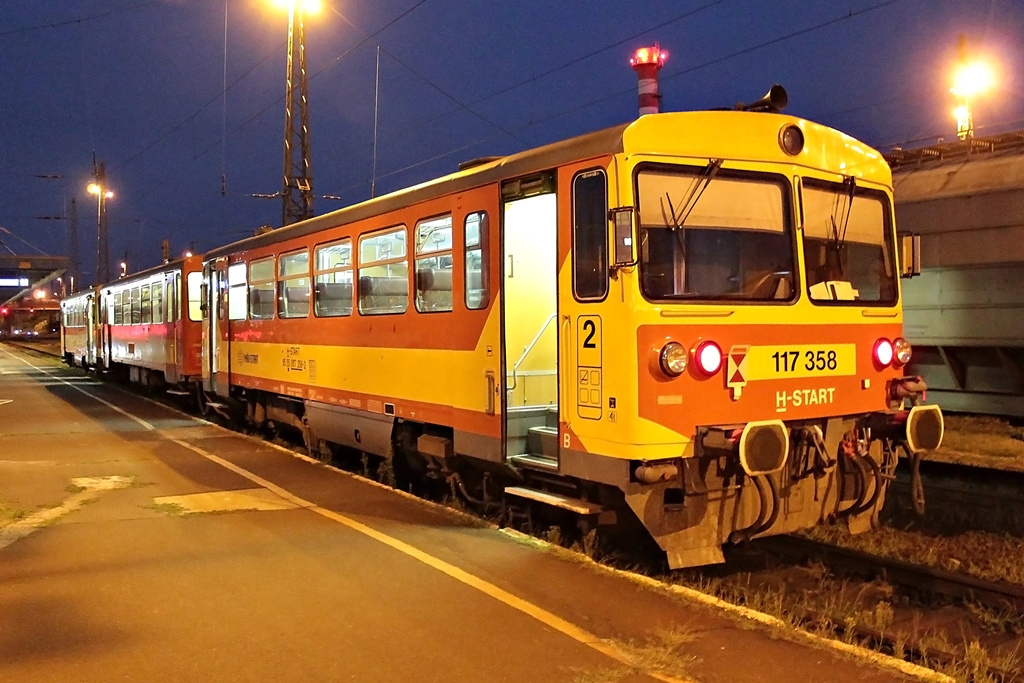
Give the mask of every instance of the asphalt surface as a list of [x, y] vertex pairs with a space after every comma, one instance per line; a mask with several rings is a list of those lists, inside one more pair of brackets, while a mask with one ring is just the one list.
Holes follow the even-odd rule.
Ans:
[[[221, 681], [565, 681], [582, 683], [652, 681], [914, 681], [906, 674], [826, 647], [791, 640], [779, 632], [578, 562], [441, 509], [178, 412], [32, 352], [0, 344], [0, 681], [216, 680]], [[657, 658], [671, 661], [658, 675]]]

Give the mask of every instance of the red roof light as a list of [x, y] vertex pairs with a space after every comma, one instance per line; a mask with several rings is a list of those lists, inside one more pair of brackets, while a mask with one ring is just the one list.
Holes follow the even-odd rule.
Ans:
[[634, 56], [630, 61], [631, 66], [635, 66], [645, 64], [655, 64], [659, 67], [663, 65], [667, 57], [667, 53], [661, 50], [656, 43], [653, 47], [646, 47], [640, 48], [636, 51]]

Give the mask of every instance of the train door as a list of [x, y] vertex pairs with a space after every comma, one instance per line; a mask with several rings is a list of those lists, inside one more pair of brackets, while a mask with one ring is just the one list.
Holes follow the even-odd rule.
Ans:
[[97, 355], [96, 351], [97, 345], [100, 341], [98, 338], [99, 330], [97, 324], [97, 319], [96, 302], [95, 295], [89, 295], [86, 300], [85, 310], [86, 314], [86, 364], [96, 367], [95, 366]]
[[203, 311], [203, 372], [205, 388], [212, 393], [222, 396], [229, 396], [229, 378], [227, 374], [228, 354], [226, 348], [222, 348], [227, 342], [225, 335], [226, 330], [227, 258], [220, 258], [204, 264], [202, 283]]
[[95, 302], [95, 324], [98, 328], [99, 334], [99, 341], [98, 348], [94, 349], [96, 356], [94, 360], [96, 367], [108, 368], [111, 366], [112, 352], [113, 299], [111, 291], [97, 291]]
[[170, 329], [170, 362], [174, 364], [176, 368], [183, 368], [183, 348], [182, 337], [184, 326], [180, 318], [181, 276], [181, 271], [174, 271], [166, 275], [166, 319]]
[[559, 316], [562, 339], [559, 347], [561, 375], [564, 401], [561, 406], [559, 445], [561, 450], [581, 448], [572, 440], [582, 434], [593, 434], [601, 421], [613, 413], [616, 398], [607, 396], [605, 338], [615, 330], [606, 330], [605, 305], [609, 291], [609, 242], [608, 180], [604, 169], [591, 166], [565, 173], [563, 189], [570, 205], [565, 214], [570, 217], [562, 235], [564, 243], [560, 252], [567, 261], [563, 268], [570, 277], [560, 279]]
[[[203, 264], [201, 287], [201, 306], [202, 370], [203, 390], [211, 393], [215, 392], [216, 372], [216, 362], [213, 354], [218, 347], [215, 338], [216, 325], [210, 314], [212, 309], [210, 302], [214, 277], [214, 262], [207, 262]], [[190, 284], [186, 279], [186, 286]]]
[[526, 465], [556, 470], [558, 466], [558, 353], [559, 327], [557, 317], [557, 229], [556, 173], [552, 171], [505, 182], [502, 186], [502, 331], [504, 371], [503, 407], [506, 459]]

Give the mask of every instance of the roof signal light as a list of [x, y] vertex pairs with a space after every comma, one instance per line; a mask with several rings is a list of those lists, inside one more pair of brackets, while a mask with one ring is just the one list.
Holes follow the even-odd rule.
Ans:
[[637, 49], [633, 58], [630, 59], [631, 66], [635, 66], [643, 64], [655, 64], [660, 67], [662, 66], [667, 58], [667, 53], [656, 45], [653, 47], [645, 47]]

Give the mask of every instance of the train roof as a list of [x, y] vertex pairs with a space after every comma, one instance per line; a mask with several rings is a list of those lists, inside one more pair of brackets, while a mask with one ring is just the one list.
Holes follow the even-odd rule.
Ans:
[[126, 276], [103, 284], [102, 287], [118, 287], [146, 279], [156, 274], [183, 268], [190, 259], [196, 262], [197, 270], [200, 257], [196, 256], [189, 256], [176, 259], [139, 271], [127, 274]]
[[269, 231], [208, 251], [206, 259], [269, 245], [347, 224], [451, 193], [455, 193], [501, 180], [543, 171], [566, 163], [615, 154], [669, 154], [697, 159], [719, 158], [781, 160], [798, 166], [802, 161], [782, 153], [777, 142], [780, 130], [788, 123], [799, 125], [803, 129], [806, 140], [805, 150], [808, 166], [842, 169], [852, 175], [887, 185], [891, 182], [890, 171], [881, 154], [853, 138], [822, 125], [784, 114], [735, 111], [697, 111], [693, 112], [673, 112], [643, 116], [636, 120], [503, 157], [489, 158], [451, 174], [281, 228]]
[[973, 138], [908, 150], [896, 149], [885, 155], [893, 170], [893, 182], [896, 201], [900, 203], [969, 196], [1024, 188], [1024, 131]]
[[578, 159], [622, 152], [622, 132], [630, 123], [616, 126], [471, 166], [463, 170], [297, 223], [248, 238], [208, 251], [204, 257], [212, 258], [237, 251], [272, 244], [282, 240], [309, 235], [325, 229], [357, 221], [446, 194], [462, 191], [512, 176], [529, 174]]

